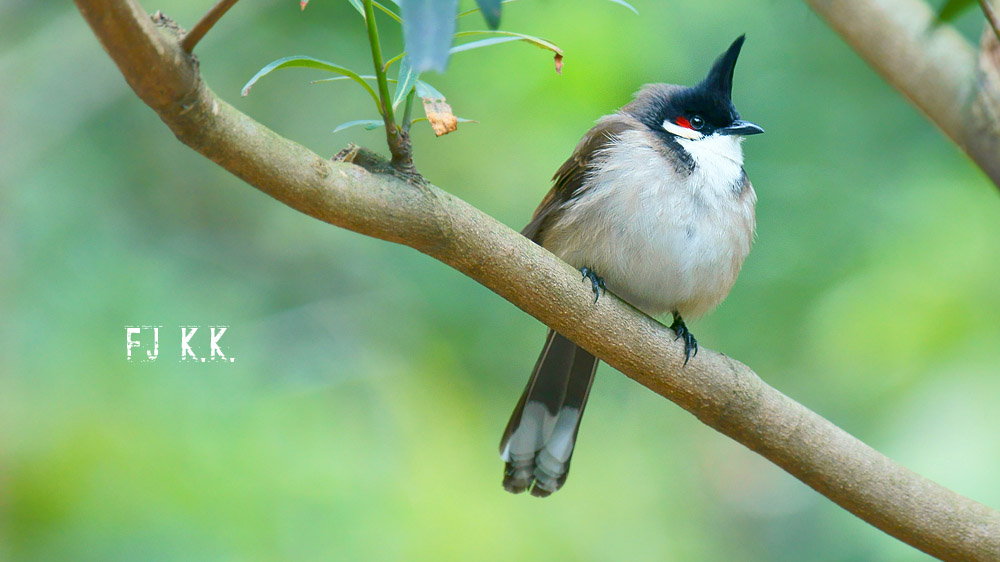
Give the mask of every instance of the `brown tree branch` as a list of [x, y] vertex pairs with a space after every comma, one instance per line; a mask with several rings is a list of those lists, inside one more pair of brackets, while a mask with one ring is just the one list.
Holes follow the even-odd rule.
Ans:
[[274, 133], [214, 96], [173, 38], [160, 32], [134, 0], [75, 0], [78, 7], [137, 95], [154, 110], [182, 142], [276, 199], [314, 218], [374, 237], [405, 244], [452, 266], [573, 340], [630, 377], [688, 410], [708, 425], [749, 447], [862, 519], [924, 551], [947, 560], [1000, 560], [1000, 513], [953, 492], [906, 469], [768, 385], [744, 364], [705, 348], [684, 368], [682, 346], [668, 329], [609, 294], [594, 304], [588, 285], [580, 282], [578, 272], [540, 247], [461, 200], [433, 186], [412, 183], [348, 163], [330, 161]]
[[984, 14], [990, 27], [993, 31], [995, 36], [1000, 40], [1000, 15], [998, 15], [990, 0], [979, 0], [980, 7]]
[[983, 118], [985, 105], [994, 109], [1000, 103], [1000, 90], [985, 86], [974, 49], [951, 25], [938, 25], [932, 8], [922, 0], [805, 0], [811, 7], [889, 83], [902, 93], [949, 137], [1000, 187], [1000, 122]]
[[189, 32], [185, 34], [180, 43], [181, 49], [187, 53], [192, 53], [194, 48], [203, 37], [236, 2], [238, 0], [219, 0], [195, 25]]

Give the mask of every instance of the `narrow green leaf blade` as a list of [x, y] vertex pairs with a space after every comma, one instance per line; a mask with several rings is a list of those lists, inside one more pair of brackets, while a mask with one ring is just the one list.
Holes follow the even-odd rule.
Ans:
[[[493, 31], [480, 30], [460, 32], [455, 34], [455, 38], [483, 35], [490, 35], [496, 38], [503, 37], [512, 40], [518, 40], [527, 42], [539, 48], [545, 49], [561, 55], [563, 54], [562, 49], [550, 41], [534, 36], [514, 32], [504, 31]], [[487, 46], [493, 44], [503, 43], [501, 42], [493, 42], [480, 45], [478, 46]], [[471, 44], [460, 45], [457, 47], [463, 47]], [[468, 48], [460, 50], [470, 50]], [[478, 47], [469, 47], [473, 49]]]
[[335, 128], [333, 132], [336, 133], [348, 128], [355, 126], [362, 126], [367, 130], [373, 130], [381, 126], [384, 126], [384, 121], [379, 119], [367, 119], [365, 120], [356, 120], [343, 123]]
[[407, 53], [405, 51], [393, 57], [387, 61], [383, 63], [383, 70], [386, 71], [390, 68], [392, 64], [401, 60]]
[[611, 2], [625, 7], [633, 12], [634, 14], [639, 15], [637, 10], [630, 4], [627, 2], [623, 0], [608, 0]]
[[379, 106], [378, 96], [375, 91], [361, 76], [347, 68], [311, 57], [303, 56], [292, 56], [276, 60], [267, 65], [249, 80], [242, 90], [242, 96], [248, 95], [250, 89], [259, 79], [276, 70], [285, 68], [298, 67], [312, 68], [337, 73], [348, 77], [364, 87]]
[[[350, 77], [346, 76], [337, 76], [335, 77], [327, 78], [310, 81], [310, 84], [317, 84], [324, 83], [347, 80], [354, 80]], [[365, 80], [372, 81], [377, 81], [377, 77], [372, 75], [362, 75], [361, 78]], [[396, 83], [396, 79], [387, 79], [387, 82], [392, 83]]]
[[410, 65], [408, 56], [404, 56], [400, 62], [399, 71], [397, 81], [397, 86], [393, 98], [392, 105], [394, 109], [403, 101], [415, 84], [420, 75]]
[[393, 19], [398, 23], [403, 23], [399, 15], [389, 8], [378, 2], [373, 0], [373, 7], [377, 8], [389, 16]]
[[417, 95], [423, 99], [441, 100], [446, 99], [442, 93], [425, 81], [417, 79], [415, 86], [417, 91]]
[[518, 33], [503, 31], [469, 31], [457, 33], [455, 37], [460, 37], [480, 35], [494, 35], [494, 37], [471, 42], [456, 46], [451, 49], [451, 54], [483, 47], [515, 41], [525, 41], [537, 47], [548, 50], [554, 53], [555, 69], [560, 75], [563, 65], [563, 52], [560, 47], [546, 40], [532, 36]]
[[365, 18], [365, 13], [363, 5], [361, 0], [348, 0], [353, 7], [359, 12], [363, 19]]
[[405, 49], [409, 54], [411, 64], [417, 73], [421, 73], [430, 70], [445, 71], [455, 29], [458, 0], [401, 0]]
[[483, 39], [455, 46], [451, 48], [450, 53], [453, 54], [493, 45], [517, 41], [522, 41], [522, 39], [515, 37], [495, 37], [493, 38]]
[[960, 13], [964, 11], [973, 4], [974, 0], [947, 0], [937, 14], [938, 20], [943, 23], [955, 19]]
[[501, 0], [475, 0], [480, 9], [487, 24], [490, 29], [495, 30], [499, 27], [501, 18]]
[[[474, 13], [482, 11], [479, 7], [474, 8], [470, 9], [458, 13], [457, 17], [459, 18], [467, 16]], [[507, 4], [517, 0], [502, 0], [499, 4]]]

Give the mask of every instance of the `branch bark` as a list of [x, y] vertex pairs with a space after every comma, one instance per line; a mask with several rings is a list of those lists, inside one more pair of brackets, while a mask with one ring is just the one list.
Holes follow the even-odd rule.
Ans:
[[902, 93], [949, 137], [1000, 187], [1000, 121], [988, 118], [1000, 103], [1000, 91], [983, 79], [983, 73], [992, 70], [978, 66], [975, 49], [951, 26], [938, 24], [930, 6], [922, 0], [804, 0], [889, 83]]
[[766, 384], [744, 364], [706, 348], [683, 369], [683, 349], [668, 329], [610, 294], [594, 305], [588, 284], [580, 283], [578, 272], [517, 233], [459, 199], [431, 185], [410, 182], [345, 162], [334, 162], [272, 132], [215, 96], [198, 75], [195, 64], [172, 37], [160, 32], [135, 0], [75, 0], [79, 9], [138, 96], [156, 112], [181, 141], [275, 199], [325, 222], [378, 238], [408, 245], [457, 269], [582, 346], [623, 373], [688, 410], [706, 424], [744, 444], [859, 517], [911, 545], [946, 560], [1000, 560], [1000, 513], [955, 493], [904, 468]]
[[187, 53], [192, 53], [196, 45], [204, 36], [238, 0], [219, 0], [195, 25], [189, 32], [184, 35], [180, 42], [180, 46], [183, 51]]
[[992, 4], [992, 0], [979, 0], [980, 7], [987, 21], [995, 36], [1000, 40], [1000, 14], [997, 13]]

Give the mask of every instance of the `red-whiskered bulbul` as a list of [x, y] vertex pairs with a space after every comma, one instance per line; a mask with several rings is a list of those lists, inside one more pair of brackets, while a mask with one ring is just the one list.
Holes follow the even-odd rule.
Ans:
[[[685, 343], [685, 365], [697, 352], [697, 343], [683, 319], [698, 317], [715, 307], [729, 294], [754, 239], [756, 194], [743, 168], [742, 137], [764, 132], [761, 127], [741, 119], [731, 100], [734, 68], [745, 37], [741, 35], [716, 61], [705, 78], [693, 87], [665, 84], [646, 85], [617, 113], [600, 118], [554, 175], [554, 184], [521, 233], [580, 270], [598, 298], [604, 287], [653, 317], [670, 312], [674, 318], [671, 328]], [[565, 483], [580, 422], [599, 360], [558, 333], [550, 330], [534, 370], [505, 430], [499, 450], [506, 464], [503, 487], [514, 494], [530, 489], [534, 496], [546, 497]]]

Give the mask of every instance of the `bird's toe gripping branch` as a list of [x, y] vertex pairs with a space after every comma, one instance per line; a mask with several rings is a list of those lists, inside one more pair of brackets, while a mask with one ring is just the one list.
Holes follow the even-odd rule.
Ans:
[[595, 295], [595, 303], [597, 302], [602, 290], [606, 293], [606, 288], [604, 279], [596, 274], [593, 270], [587, 267], [584, 267], [580, 269], [584, 279], [589, 279], [592, 285], [592, 289]]
[[674, 321], [670, 327], [676, 334], [675, 340], [683, 338], [685, 346], [685, 366], [691, 358], [697, 355], [698, 349], [698, 345], [694, 336], [686, 326], [681, 316], [675, 312], [674, 315]]

